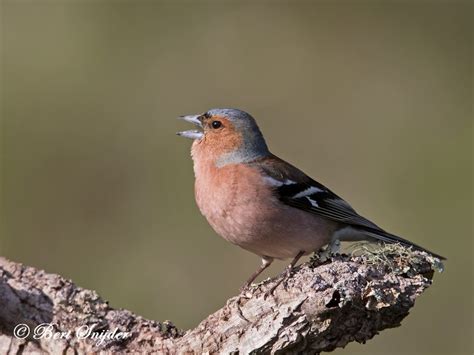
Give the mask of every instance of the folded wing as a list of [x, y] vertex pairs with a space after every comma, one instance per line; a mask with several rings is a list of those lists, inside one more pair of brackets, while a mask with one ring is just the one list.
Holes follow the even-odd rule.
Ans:
[[369, 220], [358, 214], [349, 204], [326, 187], [311, 178], [298, 169], [275, 156], [270, 157], [272, 158], [256, 162], [255, 166], [259, 168], [264, 175], [267, 181], [274, 189], [275, 193], [280, 201], [292, 207], [297, 208], [316, 215], [327, 218], [353, 228], [356, 233], [366, 235], [368, 239], [375, 239], [390, 243], [399, 243], [418, 250], [425, 251], [440, 259], [444, 259], [443, 257], [431, 252], [420, 246], [405, 239], [385, 231]]

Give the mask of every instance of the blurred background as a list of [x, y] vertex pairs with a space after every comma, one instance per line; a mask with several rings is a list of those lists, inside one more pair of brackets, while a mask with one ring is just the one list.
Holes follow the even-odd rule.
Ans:
[[[194, 201], [190, 141], [175, 136], [175, 132], [189, 126], [175, 119], [178, 115], [202, 112], [213, 107], [237, 107], [250, 112], [258, 121], [273, 152], [295, 164], [351, 202], [358, 211], [388, 229], [447, 257], [445, 273], [435, 275], [434, 285], [421, 297], [401, 327], [385, 331], [365, 345], [351, 344], [336, 354], [469, 354], [473, 353], [472, 169], [472, 3], [451, 1], [375, 2], [257, 2], [85, 1], [2, 1], [2, 196], [0, 255], [71, 278], [80, 286], [97, 290], [112, 306], [126, 308], [154, 320], [171, 319], [179, 328], [188, 329], [225, 304], [260, 263], [259, 258], [224, 241], [213, 232], [199, 212]], [[276, 263], [263, 277], [278, 274], [286, 263]]]

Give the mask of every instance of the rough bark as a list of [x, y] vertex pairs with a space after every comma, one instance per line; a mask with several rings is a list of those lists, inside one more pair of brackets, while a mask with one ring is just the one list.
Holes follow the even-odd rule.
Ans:
[[[394, 255], [382, 258], [370, 256], [338, 256], [320, 266], [309, 262], [297, 268], [291, 277], [285, 279], [270, 295], [269, 290], [278, 278], [266, 281], [227, 301], [226, 305], [203, 321], [194, 329], [185, 332], [178, 330], [172, 323], [147, 320], [126, 310], [112, 308], [93, 291], [80, 288], [62, 277], [0, 258], [0, 353], [59, 353], [68, 354], [97, 352], [196, 353], [306, 353], [315, 354], [341, 347], [352, 341], [365, 342], [383, 329], [397, 327], [413, 305], [415, 300], [431, 283], [434, 268], [433, 259], [425, 254], [411, 251], [409, 255]], [[129, 333], [124, 339], [110, 338], [101, 343], [90, 337], [79, 339], [81, 325], [93, 327], [95, 334], [116, 331]], [[34, 337], [34, 328], [43, 323], [52, 324], [52, 328], [41, 337]], [[26, 324], [30, 330], [29, 336], [24, 339], [15, 338], [14, 330], [21, 331], [19, 324]]]

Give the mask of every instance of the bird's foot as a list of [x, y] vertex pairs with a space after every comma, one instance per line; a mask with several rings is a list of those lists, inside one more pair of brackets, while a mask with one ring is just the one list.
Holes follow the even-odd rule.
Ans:
[[276, 282], [275, 283], [265, 294], [265, 300], [268, 296], [273, 295], [273, 294], [276, 288], [284, 281], [290, 278], [293, 272], [293, 267], [287, 267], [278, 277]]
[[317, 264], [319, 265], [327, 262], [330, 261], [333, 256], [341, 254], [340, 253], [340, 241], [336, 239], [336, 240], [331, 241], [331, 243], [325, 248], [323, 248], [319, 251], [314, 253], [313, 257], [311, 259], [312, 262]]
[[245, 296], [250, 292], [252, 287], [252, 283], [250, 283], [246, 282], [245, 284], [240, 287], [239, 291], [241, 296]]
[[260, 286], [262, 284], [266, 282], [264, 281], [260, 283], [246, 283], [240, 287], [239, 292], [239, 298], [248, 298], [246, 299], [252, 298], [253, 295]]
[[284, 271], [279, 275], [279, 279], [271, 288], [266, 294], [265, 299], [269, 294], [272, 295], [275, 289], [286, 279], [290, 278], [294, 269], [295, 266], [299, 260], [305, 253], [305, 251], [300, 251], [294, 258], [288, 266], [285, 271]]

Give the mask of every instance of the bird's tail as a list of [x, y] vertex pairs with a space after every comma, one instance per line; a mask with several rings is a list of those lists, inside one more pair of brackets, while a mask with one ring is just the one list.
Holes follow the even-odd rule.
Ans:
[[399, 243], [407, 247], [412, 247], [413, 249], [425, 252], [441, 260], [446, 260], [446, 258], [438, 254], [432, 252], [414, 243], [403, 238], [390, 233], [384, 231], [380, 229], [370, 228], [364, 228], [362, 232], [367, 235], [378, 240], [388, 243]]

